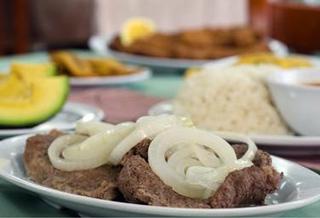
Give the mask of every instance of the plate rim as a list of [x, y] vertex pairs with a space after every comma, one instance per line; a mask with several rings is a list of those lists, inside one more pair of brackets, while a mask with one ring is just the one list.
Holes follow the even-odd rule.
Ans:
[[[10, 173], [13, 168], [11, 164], [10, 167], [10, 172], [0, 167], [0, 178], [1, 178], [17, 186], [30, 191], [44, 197], [48, 197], [69, 202], [70, 203], [80, 205], [90, 206], [122, 212], [133, 212], [141, 214], [152, 215], [187, 216], [199, 215], [206, 216], [245, 216], [270, 214], [287, 211], [300, 208], [316, 202], [320, 199], [320, 193], [318, 193], [313, 196], [303, 199], [299, 199], [291, 202], [287, 202], [265, 206], [261, 206], [240, 208], [220, 208], [216, 209], [188, 208], [177, 208], [156, 206], [142, 205], [132, 203], [118, 202], [109, 200], [99, 199], [68, 193], [43, 186], [31, 181], [12, 174]], [[11, 146], [12, 149], [26, 146], [18, 143], [24, 141], [34, 134], [28, 134], [26, 135], [16, 136], [4, 140], [0, 142], [0, 149], [2, 144], [8, 144], [7, 147], [10, 147], [11, 141], [15, 141], [15, 145]], [[318, 174], [296, 163], [276, 156], [272, 156], [272, 160], [277, 160], [281, 162], [285, 162], [316, 177], [320, 177]]]
[[[152, 76], [152, 71], [150, 68], [146, 67], [134, 67], [137, 68], [137, 72], [128, 75], [114, 76], [107, 76], [87, 77], [82, 78], [78, 77], [69, 77], [71, 86], [95, 86], [100, 85], [98, 86], [109, 85], [117, 85], [131, 83], [142, 81], [148, 79]], [[127, 65], [131, 68], [133, 66]]]
[[[259, 145], [260, 144], [266, 146], [273, 146], [277, 145], [285, 147], [296, 147], [303, 146], [305, 147], [316, 148], [320, 147], [320, 136], [302, 136], [282, 135], [249, 135], [249, 136], [253, 141]], [[148, 110], [148, 114], [151, 115], [155, 115], [160, 113], [155, 113], [156, 110], [161, 111], [161, 110], [157, 108], [164, 107], [172, 107], [172, 101], [174, 100], [170, 99], [172, 100], [165, 100], [157, 103], [151, 106]], [[173, 113], [171, 109], [171, 111], [166, 111], [162, 110], [162, 113], [169, 112]]]
[[[75, 102], [71, 101], [67, 101], [61, 110], [63, 110], [63, 108], [69, 108], [71, 109], [76, 108], [80, 108], [85, 109], [88, 113], [90, 110], [90, 112], [95, 114], [94, 120], [102, 120], [105, 116], [105, 114], [103, 110], [95, 106], [82, 103]], [[3, 137], [7, 137], [25, 134], [38, 133], [42, 132], [46, 132], [48, 130], [42, 130], [44, 131], [27, 128], [17, 128], [15, 129], [0, 129], [0, 138]], [[62, 130], [69, 130], [73, 128], [71, 128], [65, 128]], [[60, 112], [56, 114], [56, 115], [60, 113]]]

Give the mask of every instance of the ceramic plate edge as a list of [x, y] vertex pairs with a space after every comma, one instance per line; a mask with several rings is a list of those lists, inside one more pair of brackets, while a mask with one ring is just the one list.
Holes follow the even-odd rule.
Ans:
[[[258, 144], [269, 145], [273, 145], [290, 146], [288, 147], [295, 146], [299, 146], [320, 147], [320, 136], [292, 136], [288, 135], [284, 136], [271, 135], [273, 136], [267, 135], [251, 135], [250, 137]], [[172, 108], [172, 103], [170, 100], [166, 100], [158, 103], [154, 105], [149, 108], [148, 113], [150, 115], [155, 115], [163, 113], [172, 113], [172, 110], [167, 110], [163, 108]]]
[[79, 78], [71, 77], [71, 82], [69, 83], [73, 86], [83, 86], [104, 85], [113, 85], [131, 83], [140, 81], [145, 80], [151, 77], [152, 73], [150, 68], [145, 67], [141, 68], [140, 68], [138, 72], [129, 75], [119, 76], [107, 76], [84, 78]]

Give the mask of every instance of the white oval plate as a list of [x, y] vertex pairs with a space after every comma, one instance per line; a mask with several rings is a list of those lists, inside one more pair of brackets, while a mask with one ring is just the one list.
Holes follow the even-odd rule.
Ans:
[[277, 170], [285, 175], [279, 190], [275, 193], [268, 196], [264, 206], [223, 209], [201, 209], [179, 208], [173, 208], [126, 203], [92, 198], [67, 193], [59, 191], [39, 185], [29, 180], [26, 176], [22, 158], [26, 139], [31, 135], [25, 135], [4, 140], [0, 142], [0, 177], [15, 185], [38, 194], [43, 198], [63, 207], [72, 209], [86, 215], [95, 216], [133, 216], [137, 217], [144, 216], [160, 216], [164, 215], [173, 217], [178, 216], [212, 216], [255, 216], [262, 215], [266, 216], [303, 207], [319, 200], [320, 200], [320, 176], [312, 171], [292, 162], [276, 157], [272, 157], [274, 165]]
[[[122, 61], [134, 64], [143, 65], [153, 67], [162, 67], [176, 69], [183, 69], [192, 67], [197, 66], [201, 66], [211, 62], [215, 62], [215, 60], [203, 60], [181, 59], [164, 58], [150, 57], [126, 53], [113, 50], [108, 48], [108, 46], [111, 41], [113, 37], [93, 36], [89, 40], [88, 44], [90, 49], [98, 53], [105, 55], [110, 55]], [[278, 55], [288, 55], [288, 50], [287, 46], [280, 42], [276, 40], [270, 40], [269, 47], [272, 52]]]
[[76, 122], [81, 121], [102, 120], [104, 117], [104, 113], [102, 110], [95, 107], [83, 104], [77, 103], [67, 102], [59, 113], [52, 118], [45, 122], [33, 127], [27, 128], [22, 128], [0, 129], [0, 138], [8, 137], [18, 135], [24, 134], [28, 134], [42, 132], [46, 132], [54, 128], [62, 130], [69, 130], [75, 128]]
[[[304, 149], [308, 148], [312, 149], [312, 153], [313, 155], [320, 154], [320, 136], [293, 136], [287, 135], [289, 136], [269, 135], [250, 135], [250, 137], [253, 141], [259, 145], [270, 146], [275, 146], [280, 147], [278, 146], [293, 147], [291, 146], [298, 147], [303, 147], [304, 151], [307, 151]], [[169, 101], [164, 101], [154, 105], [149, 109], [148, 113], [149, 115], [172, 114], [173, 112], [173, 106], [171, 102]], [[297, 153], [293, 152], [295, 154], [300, 154], [301, 150], [296, 152]], [[310, 151], [308, 151], [308, 154], [310, 154]]]
[[142, 81], [147, 79], [151, 77], [151, 72], [149, 68], [138, 68], [137, 72], [128, 75], [116, 76], [109, 76], [91, 77], [87, 77], [83, 78], [79, 77], [70, 77], [70, 84], [73, 86], [87, 86], [108, 85], [117, 85], [131, 83]]

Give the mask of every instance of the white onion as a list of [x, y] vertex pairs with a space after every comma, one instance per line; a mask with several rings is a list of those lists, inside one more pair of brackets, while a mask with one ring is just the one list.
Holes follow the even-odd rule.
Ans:
[[171, 127], [176, 126], [190, 125], [189, 119], [181, 119], [173, 115], [160, 115], [158, 116], [145, 116], [138, 119], [136, 123], [137, 123], [136, 129], [119, 143], [110, 154], [110, 162], [114, 165], [118, 165], [125, 154], [141, 141], [146, 138], [152, 139], [159, 133]]
[[215, 134], [216, 134], [227, 140], [236, 141], [246, 143], [248, 147], [246, 153], [239, 159], [242, 160], [252, 160], [254, 159], [257, 148], [255, 144], [250, 138], [245, 136], [241, 134], [234, 133], [228, 132], [221, 132], [215, 132]]
[[83, 170], [95, 168], [101, 165], [104, 161], [101, 157], [101, 159], [97, 158], [84, 160], [67, 160], [61, 157], [61, 154], [65, 148], [73, 144], [75, 144], [79, 143], [87, 138], [87, 137], [80, 135], [71, 134], [69, 135], [65, 135], [58, 138], [53, 141], [48, 150], [48, 155], [51, 162], [54, 167], [61, 170], [68, 171]]
[[[152, 169], [161, 179], [164, 183], [171, 187], [178, 193], [185, 196], [193, 198], [206, 198], [214, 192], [224, 180], [231, 171], [252, 165], [250, 160], [239, 162], [233, 149], [225, 140], [218, 136], [203, 130], [183, 127], [172, 127], [156, 136], [149, 146], [148, 155], [149, 164]], [[178, 149], [174, 149], [170, 157], [166, 157], [169, 150], [180, 144], [185, 146], [179, 146]], [[177, 167], [181, 161], [187, 161], [181, 165], [186, 168]], [[193, 160], [193, 167], [189, 164], [192, 158]], [[213, 160], [213, 164], [208, 161]]]
[[48, 150], [48, 154], [51, 162], [55, 168], [66, 171], [83, 170], [95, 168], [105, 164], [108, 162], [108, 158], [113, 148], [127, 135], [134, 129], [135, 123], [124, 123], [113, 127], [113, 128], [106, 131], [98, 133], [90, 137], [82, 136], [84, 135], [68, 135], [62, 136], [56, 139], [50, 146]]
[[89, 121], [87, 122], [78, 122], [76, 125], [76, 132], [79, 134], [83, 134], [91, 136], [101, 132], [104, 132], [113, 128], [114, 126], [113, 124], [105, 123], [106, 122], [94, 121]]
[[[54, 143], [49, 147], [52, 147], [50, 151], [59, 151], [51, 154], [53, 164], [56, 168], [67, 171], [75, 170], [88, 169], [89, 166], [96, 167], [100, 166], [109, 162], [117, 166], [126, 153], [137, 144], [146, 138], [152, 139], [155, 135], [164, 130], [173, 126], [182, 125], [191, 125], [191, 120], [184, 118], [182, 119], [172, 115], [161, 115], [156, 117], [148, 116], [142, 117], [135, 123], [124, 123], [116, 125], [95, 121], [84, 123], [78, 123], [76, 127], [76, 133], [81, 134], [88, 135], [88, 138], [83, 138], [83, 140], [76, 143], [75, 142], [71, 143], [65, 137], [57, 141], [60, 143]], [[80, 161], [91, 163], [87, 165], [80, 163]], [[61, 144], [65, 144], [67, 146], [61, 146]]]
[[[135, 125], [134, 123], [124, 123], [116, 126], [111, 129], [104, 132], [101, 132], [90, 137], [78, 144], [67, 148], [63, 151], [63, 157], [68, 160], [84, 160], [90, 158], [94, 158], [98, 156], [107, 154], [108, 156], [117, 144], [133, 130]], [[108, 160], [104, 161], [107, 162]]]
[[[184, 119], [171, 115], [162, 115], [158, 116], [150, 116], [142, 117], [135, 123], [123, 123], [115, 125], [99, 122], [78, 123], [76, 129], [76, 133], [62, 136], [53, 141], [48, 150], [49, 159], [55, 168], [66, 171], [83, 170], [95, 168], [108, 163], [117, 166], [125, 154], [137, 144], [146, 138], [153, 139], [148, 150], [148, 158], [149, 164], [154, 173], [166, 184], [178, 193], [186, 197], [205, 199], [212, 195], [219, 187], [229, 173], [252, 165], [252, 161], [255, 155], [257, 148], [253, 141], [248, 138], [241, 135], [222, 132], [214, 133], [194, 128], [192, 122], [188, 119]], [[248, 145], [248, 149], [244, 155], [239, 159], [237, 159], [235, 152], [229, 143], [223, 139], [244, 142]]]

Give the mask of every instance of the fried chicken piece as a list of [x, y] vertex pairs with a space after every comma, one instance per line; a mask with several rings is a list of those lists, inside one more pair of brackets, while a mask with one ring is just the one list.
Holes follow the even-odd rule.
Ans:
[[53, 131], [46, 135], [38, 135], [28, 138], [24, 154], [24, 166], [25, 166], [27, 175], [35, 182], [46, 186], [70, 193], [82, 195], [90, 197], [112, 200], [118, 196], [118, 192], [116, 184], [116, 179], [119, 173], [119, 168], [115, 168], [110, 166], [105, 165], [94, 169], [69, 172], [59, 170], [53, 167], [48, 157], [47, 150], [50, 145], [54, 140], [63, 133], [57, 131]]
[[221, 29], [209, 29], [211, 28], [196, 29], [165, 34], [159, 33], [154, 34], [149, 37], [139, 40], [138, 40], [129, 46], [123, 46], [120, 41], [119, 37], [114, 39], [109, 46], [112, 49], [124, 52], [146, 56], [183, 59], [214, 59], [226, 57], [234, 55], [256, 52], [261, 52], [268, 51], [268, 47], [262, 36], [250, 28], [242, 27], [235, 27], [237, 28]]
[[171, 57], [171, 52], [172, 46], [174, 42], [174, 36], [167, 35], [158, 33], [159, 34], [154, 34], [142, 39], [138, 40], [131, 45], [126, 48], [129, 51], [135, 54], [158, 57]]
[[210, 31], [206, 29], [202, 29], [198, 30], [194, 30], [184, 31], [182, 32], [178, 35], [179, 39], [179, 43], [184, 44], [191, 47], [199, 48], [203, 48], [214, 45], [215, 43], [214, 37], [212, 37], [212, 35]]

